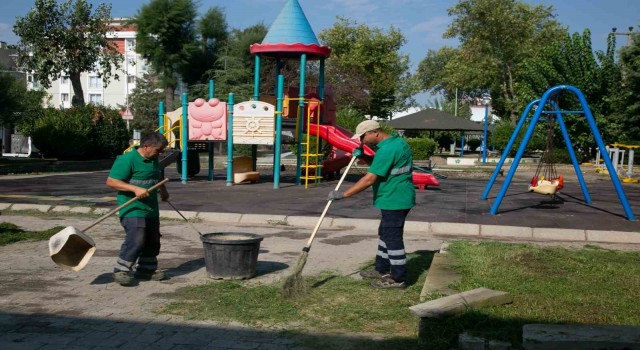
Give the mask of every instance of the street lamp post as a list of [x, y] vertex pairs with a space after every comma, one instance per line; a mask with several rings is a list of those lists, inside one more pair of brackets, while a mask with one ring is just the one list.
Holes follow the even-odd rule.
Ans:
[[491, 97], [485, 96], [483, 100], [485, 107], [485, 112], [483, 129], [482, 150], [482, 165], [486, 165], [487, 144], [487, 138], [488, 116], [488, 109], [490, 98]]

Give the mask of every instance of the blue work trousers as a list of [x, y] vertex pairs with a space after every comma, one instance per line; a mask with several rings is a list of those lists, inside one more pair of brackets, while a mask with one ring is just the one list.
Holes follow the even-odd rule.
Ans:
[[375, 261], [375, 269], [379, 272], [383, 274], [391, 273], [391, 278], [397, 282], [404, 282], [406, 278], [406, 265], [407, 261], [403, 239], [403, 234], [405, 221], [410, 209], [403, 210], [381, 210], [382, 217], [378, 229], [379, 238], [378, 249]]
[[132, 271], [134, 265], [137, 261], [137, 270], [156, 271], [158, 266], [157, 257], [160, 251], [160, 223], [158, 217], [145, 218], [131, 217], [124, 217], [119, 219], [126, 232], [125, 239], [121, 247], [118, 259], [114, 268], [114, 272], [123, 271]]

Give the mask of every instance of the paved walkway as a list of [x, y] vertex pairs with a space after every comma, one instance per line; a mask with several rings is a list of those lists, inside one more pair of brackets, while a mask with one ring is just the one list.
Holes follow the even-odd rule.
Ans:
[[[77, 273], [64, 272], [49, 260], [47, 242], [21, 242], [0, 248], [0, 349], [139, 348], [148, 345], [162, 349], [200, 348], [235, 349], [304, 349], [325, 341], [328, 347], [350, 349], [357, 339], [383, 345], [384, 340], [368, 335], [293, 335], [273, 330], [254, 330], [239, 325], [210, 322], [188, 322], [178, 317], [158, 316], [154, 312], [169, 300], [166, 295], [180, 288], [208, 281], [204, 268], [203, 250], [197, 234], [181, 221], [163, 221], [163, 247], [159, 262], [172, 278], [162, 282], [143, 282], [133, 288], [125, 288], [113, 283], [109, 272], [121, 241], [123, 231], [114, 217], [89, 231], [99, 247], [87, 268]], [[418, 206], [410, 213], [406, 237], [407, 251], [438, 250], [443, 240], [461, 237], [553, 242], [557, 244], [615, 243], [617, 248], [638, 248], [640, 243], [640, 223], [628, 221], [610, 183], [604, 178], [592, 177], [588, 184], [594, 202], [589, 206], [582, 201], [579, 187], [569, 179], [558, 203], [549, 203], [550, 198], [525, 192], [528, 174], [521, 174], [512, 185], [498, 215], [487, 215], [491, 202], [478, 200], [487, 179], [451, 178], [442, 181], [440, 187], [417, 192]], [[171, 201], [188, 216], [200, 218], [197, 228], [203, 232], [249, 232], [264, 235], [258, 265], [258, 274], [250, 283], [271, 283], [281, 279], [297, 258], [326, 202], [326, 195], [335, 185], [335, 180], [308, 189], [293, 184], [290, 176], [284, 178], [280, 189], [275, 190], [266, 175], [260, 184], [227, 186], [221, 173], [212, 183], [201, 177], [182, 185], [176, 173], [169, 169]], [[115, 206], [114, 193], [104, 185], [107, 171], [45, 176], [0, 177], [0, 208], [3, 222], [14, 223], [28, 230], [41, 230], [56, 226], [86, 227], [94, 218], [73, 217], [75, 213], [104, 213]], [[371, 259], [376, 246], [377, 211], [371, 207], [371, 195], [366, 193], [333, 204], [315, 242], [304, 272], [310, 274], [328, 270], [341, 275], [353, 275], [363, 263]], [[640, 215], [640, 185], [624, 185], [635, 214]], [[177, 214], [163, 203], [162, 217], [178, 218]], [[48, 211], [45, 217], [27, 216], [21, 210]], [[357, 176], [349, 176], [347, 184], [357, 180]]]
[[[206, 275], [202, 244], [197, 233], [186, 224], [176, 221], [162, 221], [163, 245], [159, 258], [160, 266], [171, 278], [165, 282], [145, 281], [134, 287], [122, 287], [114, 283], [110, 273], [122, 239], [122, 230], [116, 219], [112, 217], [88, 232], [95, 239], [98, 250], [85, 269], [75, 273], [60, 269], [48, 258], [48, 241], [22, 242], [0, 247], [0, 349], [63, 349], [112, 348], [139, 349], [148, 346], [161, 349], [307, 349], [321, 341], [330, 348], [350, 349], [356, 341], [371, 343], [384, 342], [379, 336], [363, 335], [319, 335], [309, 334], [295, 335], [267, 329], [257, 330], [235, 324], [185, 321], [179, 316], [158, 315], [154, 312], [171, 300], [167, 295], [183, 287], [205, 283], [210, 280]], [[208, 222], [195, 223], [199, 231], [257, 233], [263, 236], [257, 268], [257, 276], [247, 281], [256, 284], [277, 282], [290, 273], [289, 267], [294, 264], [309, 236], [311, 230], [298, 227], [281, 225], [239, 224], [232, 225]], [[328, 228], [322, 230], [317, 236], [303, 274], [316, 274], [325, 270], [342, 275], [356, 275], [363, 264], [373, 258], [377, 244], [377, 236], [362, 230], [341, 230]], [[17, 216], [4, 214], [1, 221], [17, 224], [27, 230], [40, 230], [58, 226], [86, 227], [93, 219]], [[406, 243], [409, 251], [437, 251], [443, 240], [418, 234], [407, 234]]]

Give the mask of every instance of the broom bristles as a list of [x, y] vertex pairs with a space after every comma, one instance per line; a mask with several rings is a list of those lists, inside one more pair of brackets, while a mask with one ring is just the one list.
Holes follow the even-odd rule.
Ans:
[[292, 274], [285, 278], [282, 287], [282, 295], [286, 298], [294, 298], [299, 297], [306, 294], [306, 287], [301, 273], [306, 263], [308, 255], [308, 252], [304, 251], [299, 257], [295, 266]]

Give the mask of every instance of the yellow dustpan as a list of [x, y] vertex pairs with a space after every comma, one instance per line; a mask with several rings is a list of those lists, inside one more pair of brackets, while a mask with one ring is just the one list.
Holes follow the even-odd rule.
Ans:
[[[135, 197], [107, 213], [83, 230], [78, 230], [70, 225], [52, 236], [49, 240], [49, 253], [51, 258], [56, 264], [65, 269], [72, 271], [78, 271], [84, 268], [96, 250], [95, 243], [92, 238], [85, 234], [86, 231], [108, 218], [123, 208], [138, 200], [139, 198]], [[149, 188], [146, 192], [151, 192], [170, 180], [165, 178], [164, 180]]]

